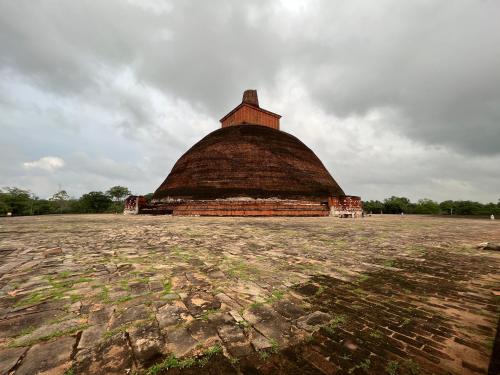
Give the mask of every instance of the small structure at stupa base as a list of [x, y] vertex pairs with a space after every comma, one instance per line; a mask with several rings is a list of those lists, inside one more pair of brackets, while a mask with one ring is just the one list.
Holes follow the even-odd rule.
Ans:
[[137, 196], [131, 195], [125, 199], [124, 206], [124, 214], [137, 214], [142, 213], [141, 210], [148, 206], [145, 197], [143, 196]]
[[329, 197], [328, 204], [330, 211], [330, 216], [349, 217], [355, 217], [362, 216], [363, 211], [361, 198], [358, 196], [340, 196], [338, 197]]
[[295, 137], [280, 130], [280, 115], [260, 108], [256, 90], [246, 90], [241, 103], [220, 120], [221, 128], [209, 134], [197, 143], [178, 160], [165, 180], [155, 192], [150, 203], [140, 196], [130, 196], [125, 203], [125, 214], [167, 214], [187, 216], [327, 216], [356, 217], [362, 214], [361, 197], [346, 195], [312, 150]]

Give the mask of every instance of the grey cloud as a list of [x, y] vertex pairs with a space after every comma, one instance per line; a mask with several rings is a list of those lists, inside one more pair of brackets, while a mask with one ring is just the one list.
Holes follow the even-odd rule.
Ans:
[[[410, 137], [429, 144], [445, 144], [470, 153], [496, 154], [500, 152], [500, 68], [500, 48], [500, 29], [497, 21], [500, 15], [500, 2], [457, 1], [452, 3], [434, 2], [397, 2], [388, 7], [391, 11], [381, 12], [350, 2], [344, 12], [335, 12], [336, 4], [331, 2], [325, 5], [330, 8], [313, 15], [324, 25], [328, 25], [325, 21], [328, 17], [331, 22], [324, 32], [324, 36], [312, 41], [318, 49], [322, 44], [326, 50], [319, 64], [311, 59], [304, 61], [303, 70], [320, 67], [312, 77], [306, 75], [303, 79], [312, 81], [309, 87], [314, 96], [331, 112], [342, 115], [363, 114], [374, 108], [391, 107], [400, 112], [401, 116], [395, 129]], [[352, 17], [343, 22], [339, 19], [347, 15]]]
[[[126, 66], [133, 67], [140, 79], [146, 80], [168, 92], [174, 93], [210, 109], [214, 106], [226, 104], [228, 99], [233, 97], [229, 91], [236, 89], [239, 94], [242, 88], [236, 83], [244, 74], [245, 80], [257, 83], [266, 81], [275, 73], [281, 51], [277, 45], [269, 40], [269, 29], [249, 25], [247, 13], [248, 8], [266, 8], [264, 1], [250, 5], [237, 5], [229, 1], [220, 1], [217, 6], [210, 2], [176, 2], [171, 12], [160, 14], [119, 1], [74, 3], [52, 2], [43, 3], [33, 6], [33, 2], [2, 3], [0, 45], [5, 47], [4, 64], [31, 77], [34, 81], [58, 91], [67, 90], [72, 94], [79, 93], [99, 83], [96, 79], [100, 67], [116, 68]], [[30, 24], [19, 23], [19, 19], [30, 19]]]
[[[4, 64], [25, 74], [41, 85], [62, 93], [77, 93], [93, 85], [99, 85], [97, 72], [101, 65], [119, 66], [132, 63], [137, 54], [133, 45], [139, 46], [146, 37], [146, 33], [154, 28], [156, 17], [138, 7], [127, 6], [122, 2], [76, 2], [71, 4], [57, 1], [34, 4], [29, 1], [10, 2], [6, 1], [1, 3], [0, 22], [0, 44], [5, 52], [2, 58]], [[158, 19], [156, 26], [160, 26]]]
[[[68, 101], [115, 126], [116, 135], [144, 144], [140, 149], [151, 158], [153, 165], [137, 169], [110, 164], [100, 171], [88, 171], [102, 177], [108, 170], [110, 178], [133, 180], [127, 173], [144, 173], [145, 178], [162, 179], [178, 156], [204, 134], [192, 122], [201, 117], [210, 119], [217, 128], [217, 119], [238, 103], [243, 89], [253, 88], [287, 97], [289, 93], [280, 87], [283, 77], [296, 80], [322, 111], [333, 118], [347, 119], [357, 116], [361, 118], [375, 109], [382, 112], [383, 117], [373, 140], [390, 148], [389, 136], [395, 133], [414, 142], [429, 166], [411, 166], [410, 161], [396, 155], [394, 160], [384, 160], [379, 149], [375, 150], [371, 158], [365, 158], [369, 145], [351, 140], [351, 161], [343, 159], [341, 153], [323, 153], [324, 163], [345, 176], [348, 184], [397, 184], [398, 178], [407, 181], [406, 188], [440, 177], [450, 180], [468, 175], [470, 181], [481, 180], [493, 184], [500, 179], [490, 167], [500, 153], [500, 25], [500, 3], [496, 1], [459, 0], [451, 2], [432, 1], [420, 2], [383, 1], [375, 3], [363, 1], [326, 1], [304, 2], [302, 9], [290, 10], [291, 2], [180, 1], [164, 2], [164, 9], [115, 0], [75, 2], [53, 1], [0, 1], [0, 72], [3, 77], [20, 78], [39, 91], [48, 102]], [[14, 120], [25, 121], [22, 126], [35, 128], [41, 123], [52, 138], [46, 147], [60, 147], [63, 159], [68, 160], [68, 151], [55, 144], [78, 137], [78, 130], [86, 127], [82, 120], [60, 108], [39, 109], [40, 123], [34, 122], [36, 115], [10, 91], [0, 84], [0, 106], [15, 111]], [[188, 125], [182, 117], [162, 115], [179, 109], [175, 101], [187, 102], [192, 120]], [[110, 140], [109, 152], [116, 155], [116, 162], [124, 153], [122, 142]], [[152, 104], [156, 90], [170, 108], [159, 109]], [[29, 155], [32, 159], [57, 153], [37, 145], [37, 155]], [[119, 75], [129, 71], [133, 86], [121, 85]], [[320, 154], [330, 143], [315, 139], [313, 145]], [[299, 137], [307, 135], [305, 124], [293, 124]], [[0, 161], [0, 172], [8, 177], [15, 173]], [[87, 150], [92, 160], [103, 156], [89, 145]], [[348, 175], [353, 165], [365, 171], [359, 176]], [[283, 108], [284, 121], [294, 108]], [[331, 138], [335, 140], [335, 125], [325, 124], [332, 131]], [[434, 146], [447, 151], [448, 155], [435, 151]], [[405, 173], [395, 173], [399, 166]], [[23, 157], [31, 152], [24, 150]]]
[[[217, 117], [224, 113], [244, 88], [273, 86], [278, 73], [287, 67], [302, 78], [303, 84], [326, 110], [341, 116], [365, 113], [373, 108], [390, 107], [402, 113], [396, 130], [422, 142], [432, 144], [446, 144], [471, 153], [495, 154], [499, 152], [500, 128], [500, 32], [497, 21], [500, 16], [500, 3], [492, 1], [416, 2], [388, 1], [374, 5], [360, 1], [346, 3], [326, 1], [313, 3], [298, 15], [286, 17], [284, 10], [269, 2], [238, 3], [223, 0], [214, 2], [172, 2], [172, 11], [158, 12], [119, 1], [63, 3], [18, 1], [2, 3], [0, 38], [3, 54], [3, 64], [60, 93], [89, 94], [100, 84], [99, 68], [131, 67], [139, 80], [185, 100]], [[146, 112], [124, 96], [124, 105], [135, 119], [129, 127], [148, 122]]]

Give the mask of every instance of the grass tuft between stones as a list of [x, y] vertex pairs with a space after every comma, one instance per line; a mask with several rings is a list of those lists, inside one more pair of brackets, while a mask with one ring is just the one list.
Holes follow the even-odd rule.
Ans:
[[175, 355], [171, 355], [165, 358], [163, 361], [148, 368], [144, 374], [145, 375], [156, 375], [160, 374], [165, 371], [172, 369], [181, 369], [188, 368], [196, 366], [202, 367], [206, 365], [211, 358], [216, 355], [222, 353], [222, 347], [218, 344], [211, 347], [204, 351], [200, 357], [191, 357], [183, 359], [178, 359]]
[[16, 344], [15, 341], [9, 344], [8, 347], [14, 348], [15, 347], [22, 347], [31, 346], [40, 342], [48, 341], [54, 338], [65, 336], [69, 336], [74, 334], [91, 326], [88, 324], [83, 324], [66, 330], [56, 331], [48, 335], [34, 339], [24, 343], [20, 344]]
[[347, 320], [346, 316], [342, 314], [338, 314], [333, 317], [333, 318], [325, 328], [327, 332], [332, 333], [333, 333], [340, 327], [344, 324], [345, 324]]
[[400, 366], [399, 362], [395, 360], [392, 360], [388, 362], [386, 368], [385, 366], [385, 371], [390, 375], [397, 375], [399, 370]]
[[171, 280], [165, 280], [163, 286], [163, 293], [164, 295], [171, 294], [172, 292], [172, 284]]

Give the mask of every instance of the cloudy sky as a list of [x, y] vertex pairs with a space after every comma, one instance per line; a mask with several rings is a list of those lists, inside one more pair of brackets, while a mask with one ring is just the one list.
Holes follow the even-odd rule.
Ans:
[[380, 199], [392, 195], [437, 199], [467, 199], [496, 202], [500, 197], [500, 2], [495, 0], [343, 1], [320, 0], [246, 1], [221, 0], [201, 1], [108, 0], [104, 1], [0, 0], [0, 186], [16, 186], [29, 189], [45, 199], [61, 187], [75, 197], [92, 190], [104, 190], [118, 184], [130, 187], [135, 194], [153, 192], [170, 171], [176, 160], [199, 139], [220, 126], [218, 120], [241, 101], [243, 89], [257, 89], [261, 106], [282, 115], [281, 129], [297, 136], [314, 150], [347, 193], [360, 195], [365, 199]]

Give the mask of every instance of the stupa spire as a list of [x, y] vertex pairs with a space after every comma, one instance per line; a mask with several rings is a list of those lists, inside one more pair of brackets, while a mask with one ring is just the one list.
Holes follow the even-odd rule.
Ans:
[[244, 91], [243, 96], [242, 103], [244, 103], [258, 107], [259, 107], [258, 97], [257, 92], [257, 90], [251, 89]]
[[239, 105], [227, 114], [220, 120], [222, 128], [238, 125], [247, 124], [265, 126], [278, 130], [280, 129], [279, 123], [281, 116], [260, 107], [258, 99], [257, 90], [251, 89], [244, 91], [242, 101]]

